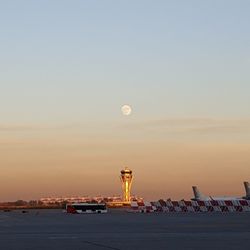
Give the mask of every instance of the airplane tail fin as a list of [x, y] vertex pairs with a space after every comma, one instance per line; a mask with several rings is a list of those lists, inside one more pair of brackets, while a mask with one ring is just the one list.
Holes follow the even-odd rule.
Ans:
[[244, 182], [244, 184], [246, 192], [246, 197], [250, 198], [250, 183], [248, 182]]
[[206, 197], [199, 191], [197, 186], [192, 186], [193, 191], [195, 199], [198, 200], [204, 200]]

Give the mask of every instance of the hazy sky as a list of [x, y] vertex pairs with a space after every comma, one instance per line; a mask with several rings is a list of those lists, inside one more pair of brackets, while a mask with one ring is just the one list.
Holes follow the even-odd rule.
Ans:
[[[188, 198], [192, 196], [191, 185], [198, 184], [205, 193], [218, 195], [225, 194], [244, 195], [242, 182], [250, 179], [250, 15], [250, 2], [246, 0], [176, 1], [138, 1], [94, 1], [59, 0], [29, 1], [0, 1], [0, 189], [0, 200], [29, 199], [43, 196], [113, 194], [120, 194], [119, 171], [125, 166], [131, 167], [135, 175], [133, 192], [148, 199], [165, 198]], [[133, 107], [133, 115], [126, 117], [121, 115], [120, 108], [125, 102]]]

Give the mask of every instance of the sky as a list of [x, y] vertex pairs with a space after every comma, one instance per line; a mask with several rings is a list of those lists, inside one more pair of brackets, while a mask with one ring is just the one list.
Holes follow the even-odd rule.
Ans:
[[[191, 185], [198, 185], [203, 192], [212, 195], [244, 195], [243, 181], [250, 181], [250, 31], [250, 2], [246, 0], [177, 1], [145, 0], [122, 1], [100, 0], [79, 1], [75, 0], [7, 1], [0, 0], [0, 195], [0, 200], [35, 199], [47, 196], [86, 195], [106, 195], [121, 194], [119, 171], [126, 166], [132, 169], [135, 175], [131, 193], [150, 199], [168, 198], [179, 199], [192, 197]], [[120, 109], [123, 104], [130, 104], [133, 110], [131, 116], [123, 116]]]

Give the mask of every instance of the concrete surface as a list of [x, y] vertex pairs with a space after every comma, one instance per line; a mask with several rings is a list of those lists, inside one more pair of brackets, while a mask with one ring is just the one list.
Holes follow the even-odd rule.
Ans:
[[84, 249], [95, 250], [110, 249], [119, 250], [148, 249], [152, 250], [171, 249], [216, 249], [220, 250], [227, 249], [250, 249], [250, 213], [206, 213], [202, 214], [188, 213], [168, 214], [164, 213], [144, 214], [133, 214], [118, 210], [112, 210], [107, 214], [74, 215], [62, 213], [62, 210], [29, 210], [29, 212], [24, 214], [17, 210], [17, 211], [6, 212], [0, 211], [0, 250], [38, 250], [42, 249], [65, 250], [80, 250]]

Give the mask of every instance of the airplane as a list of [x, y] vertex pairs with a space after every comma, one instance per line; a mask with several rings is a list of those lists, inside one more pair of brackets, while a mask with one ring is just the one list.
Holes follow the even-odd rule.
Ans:
[[225, 197], [227, 196], [221, 197], [217, 197], [207, 196], [203, 195], [198, 189], [197, 186], [192, 186], [193, 192], [195, 197], [190, 200], [198, 201], [202, 201], [223, 200], [235, 200], [250, 199], [250, 184], [248, 182], [244, 182], [244, 184], [246, 192], [246, 196], [242, 197]]
[[250, 200], [250, 183], [245, 181], [244, 184], [245, 189], [246, 193], [246, 196], [242, 198], [249, 200]]

